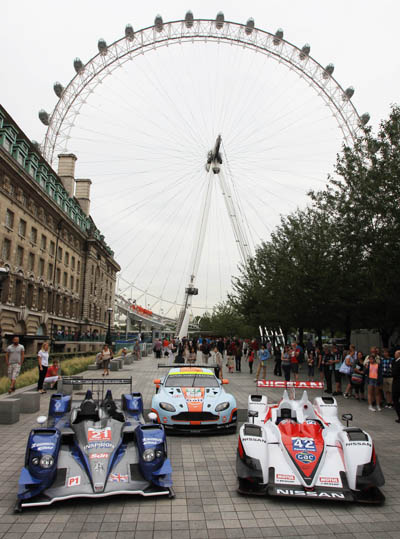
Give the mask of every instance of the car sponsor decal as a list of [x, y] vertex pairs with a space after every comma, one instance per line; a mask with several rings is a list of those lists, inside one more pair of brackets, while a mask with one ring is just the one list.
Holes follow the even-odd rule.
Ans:
[[153, 445], [162, 443], [163, 441], [162, 439], [158, 438], [144, 438], [143, 441], [144, 444], [153, 444]]
[[102, 463], [98, 462], [96, 462], [93, 467], [93, 470], [97, 472], [100, 472], [104, 470], [104, 467]]
[[88, 442], [99, 441], [112, 440], [111, 427], [107, 427], [102, 429], [88, 428]]
[[314, 454], [313, 453], [305, 452], [299, 452], [295, 454], [295, 458], [302, 463], [309, 464], [307, 463], [312, 463], [314, 462], [316, 458]]
[[110, 474], [109, 478], [111, 482], [128, 482], [128, 475], [124, 475], [112, 473], [113, 474]]
[[276, 488], [275, 493], [276, 495], [291, 496], [313, 497], [330, 499], [345, 499], [345, 494], [340, 492], [327, 492], [295, 490], [290, 489]]
[[67, 482], [67, 487], [79, 486], [81, 482], [81, 476], [74, 476], [69, 478]]
[[286, 421], [281, 421], [278, 426], [281, 436], [282, 443], [295, 466], [305, 479], [311, 479], [315, 474], [324, 450], [324, 440], [322, 434], [322, 428], [320, 424], [296, 423], [290, 419]]
[[310, 438], [304, 438], [294, 437], [296, 438], [292, 438], [292, 450], [295, 451], [307, 451], [316, 452], [316, 448], [314, 440]]
[[91, 459], [105, 459], [109, 458], [109, 453], [93, 453], [89, 455], [90, 460]]
[[188, 412], [199, 412], [203, 411], [203, 401], [205, 393], [205, 388], [182, 388], [182, 392], [185, 398], [188, 408]]
[[291, 474], [281, 474], [277, 473], [275, 479], [279, 482], [294, 482], [295, 480], [295, 476]]
[[115, 446], [112, 443], [105, 441], [101, 442], [91, 442], [87, 444], [84, 446], [85, 450], [96, 449], [114, 449]]
[[321, 483], [333, 485], [338, 485], [339, 483], [339, 478], [335, 477], [321, 477], [323, 476], [319, 477], [319, 482]]
[[55, 445], [54, 443], [50, 442], [36, 442], [38, 443], [33, 443], [30, 448], [38, 451], [51, 451], [54, 449]]

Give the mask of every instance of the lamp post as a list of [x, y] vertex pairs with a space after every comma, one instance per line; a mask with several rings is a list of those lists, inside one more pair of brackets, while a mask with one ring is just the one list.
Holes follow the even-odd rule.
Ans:
[[113, 310], [110, 306], [107, 310], [108, 316], [108, 328], [105, 340], [105, 343], [109, 346], [113, 345], [112, 344], [111, 329], [111, 315], [113, 311]]

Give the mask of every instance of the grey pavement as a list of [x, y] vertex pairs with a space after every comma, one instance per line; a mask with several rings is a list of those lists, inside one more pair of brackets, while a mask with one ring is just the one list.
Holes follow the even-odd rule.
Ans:
[[[28, 432], [35, 424], [35, 414], [23, 414], [20, 421], [13, 425], [0, 425], [3, 454], [0, 465], [0, 538], [57, 539], [93, 538], [185, 539], [283, 537], [336, 537], [344, 539], [389, 538], [400, 538], [400, 490], [396, 486], [400, 481], [400, 426], [394, 422], [395, 415], [392, 409], [374, 413], [368, 411], [366, 403], [339, 397], [340, 413], [353, 412], [354, 424], [367, 430], [373, 437], [386, 479], [384, 490], [387, 502], [382, 506], [373, 506], [291, 499], [240, 496], [236, 491], [235, 466], [237, 435], [191, 436], [169, 436], [168, 441], [176, 496], [175, 500], [134, 497], [120, 497], [95, 500], [74, 500], [40, 509], [26, 509], [20, 514], [13, 513], [16, 497], [18, 476], [23, 463]], [[160, 376], [156, 359], [149, 357], [110, 374], [114, 377], [133, 376], [135, 390], [143, 393], [145, 408], [149, 409], [154, 391], [153, 379]], [[254, 375], [249, 375], [247, 363], [243, 362], [243, 372], [229, 375], [230, 385], [224, 387], [236, 396], [239, 408], [246, 408], [248, 393], [255, 392]], [[42, 396], [41, 413], [46, 414], [50, 392]], [[281, 390], [265, 390], [271, 400], [279, 400]], [[83, 373], [87, 377], [101, 377], [101, 370]], [[274, 378], [270, 369], [266, 378]]]

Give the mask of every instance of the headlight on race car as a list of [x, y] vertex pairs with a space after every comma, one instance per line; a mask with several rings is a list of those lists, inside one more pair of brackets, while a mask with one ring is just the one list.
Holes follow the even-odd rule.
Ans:
[[142, 457], [145, 462], [152, 462], [155, 458], [156, 455], [154, 450], [152, 449], [147, 449], [143, 452]]
[[50, 455], [46, 454], [41, 457], [39, 463], [41, 467], [47, 469], [52, 467], [54, 463], [54, 458]]
[[171, 404], [165, 402], [161, 402], [160, 405], [160, 407], [164, 410], [171, 412], [175, 412], [176, 410], [176, 408]]
[[32, 457], [31, 463], [36, 466], [38, 466], [40, 462], [40, 461], [39, 457], [34, 457], [33, 459]]
[[216, 412], [220, 412], [226, 410], [230, 406], [229, 402], [225, 402], [218, 404], [215, 409]]

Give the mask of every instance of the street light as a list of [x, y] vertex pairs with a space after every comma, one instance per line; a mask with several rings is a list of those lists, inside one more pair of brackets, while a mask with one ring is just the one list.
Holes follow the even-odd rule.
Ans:
[[111, 314], [113, 311], [113, 310], [110, 306], [107, 310], [108, 316], [108, 328], [105, 340], [105, 343], [109, 346], [113, 345], [112, 344], [111, 329]]

